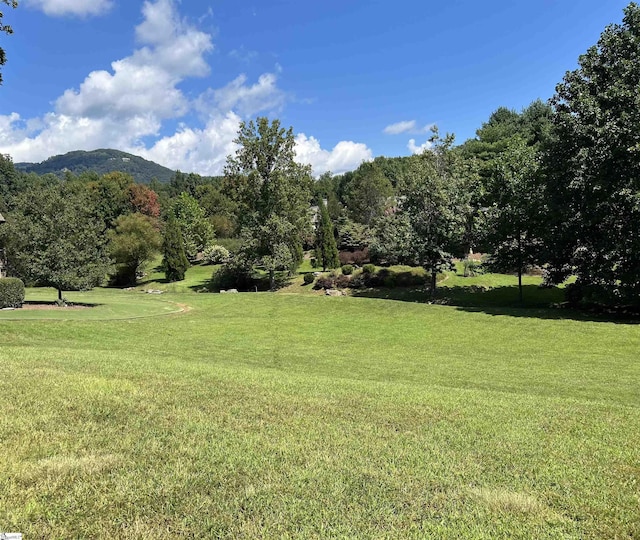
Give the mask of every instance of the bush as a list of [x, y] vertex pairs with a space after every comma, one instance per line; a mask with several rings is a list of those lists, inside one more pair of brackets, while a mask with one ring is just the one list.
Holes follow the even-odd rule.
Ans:
[[348, 276], [352, 274], [354, 269], [353, 265], [347, 264], [341, 267], [342, 274], [346, 276]]
[[368, 248], [365, 248], [361, 250], [351, 251], [341, 251], [339, 254], [340, 265], [350, 264], [361, 265], [369, 260], [369, 252]]
[[315, 280], [315, 278], [313, 274], [311, 273], [305, 273], [303, 279], [305, 285], [308, 285], [314, 282]]
[[341, 289], [350, 287], [351, 281], [351, 280], [349, 275], [340, 275], [335, 278], [334, 287], [338, 289]]
[[210, 264], [224, 264], [228, 262], [230, 258], [230, 253], [228, 249], [223, 246], [219, 245], [211, 245], [206, 247], [203, 253], [203, 257], [204, 261]]
[[479, 260], [471, 258], [466, 258], [462, 261], [463, 269], [463, 277], [474, 277], [482, 273], [482, 264]]
[[362, 270], [364, 274], [375, 274], [376, 270], [375, 265], [371, 264], [365, 264]]
[[0, 281], [0, 309], [7, 308], [18, 308], [22, 306], [25, 296], [25, 286], [21, 279], [13, 278], [2, 278]]
[[231, 260], [214, 271], [211, 280], [211, 289], [216, 291], [234, 288], [241, 290], [250, 290], [257, 285], [258, 281], [253, 278], [251, 270], [241, 261]]
[[314, 289], [333, 289], [335, 285], [336, 278], [331, 276], [321, 276], [318, 277], [314, 286]]

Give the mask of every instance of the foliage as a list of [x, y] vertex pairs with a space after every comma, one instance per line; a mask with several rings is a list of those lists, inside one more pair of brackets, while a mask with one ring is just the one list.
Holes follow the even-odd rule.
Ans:
[[374, 274], [376, 270], [375, 265], [373, 264], [365, 264], [362, 269], [362, 272], [365, 274]]
[[128, 187], [128, 197], [131, 211], [135, 213], [139, 213], [155, 219], [160, 218], [160, 204], [158, 194], [147, 186], [140, 184], [133, 184]]
[[310, 167], [299, 165], [295, 160], [295, 141], [292, 129], [281, 128], [278, 119], [271, 122], [265, 117], [242, 123], [236, 141], [240, 148], [235, 156], [229, 156], [225, 169], [225, 194], [237, 203], [243, 240], [242, 257], [253, 265], [261, 265], [267, 270], [272, 286], [275, 282], [275, 272], [281, 270], [292, 271], [302, 260], [302, 244], [310, 229], [308, 213], [311, 191]]
[[104, 221], [106, 227], [111, 228], [115, 226], [115, 222], [120, 216], [131, 212], [131, 190], [134, 186], [134, 182], [131, 176], [121, 172], [110, 172], [96, 179], [90, 180], [86, 185], [87, 190], [100, 218]]
[[338, 239], [337, 246], [340, 251], [355, 251], [362, 250], [368, 247], [371, 241], [371, 231], [367, 226], [353, 221], [343, 216], [335, 223], [338, 231]]
[[637, 231], [640, 220], [640, 106], [638, 90], [640, 86], [640, 7], [632, 2], [624, 11], [623, 24], [607, 26], [596, 45], [580, 56], [578, 69], [567, 73], [551, 101], [553, 108], [553, 143], [546, 154], [546, 186], [550, 210], [548, 224], [552, 279], [560, 281], [572, 272], [583, 286], [596, 286], [608, 290], [620, 303], [637, 302], [640, 288], [640, 236]]
[[181, 229], [185, 254], [190, 261], [194, 261], [199, 253], [214, 240], [214, 231], [210, 223], [206, 218], [203, 210], [196, 199], [184, 191], [174, 201], [171, 211], [175, 217]]
[[308, 285], [314, 282], [315, 281], [315, 277], [313, 273], [305, 273], [303, 277], [303, 280], [304, 284]]
[[0, 281], [0, 309], [11, 308], [18, 308], [22, 306], [25, 298], [25, 287], [23, 281], [17, 278], [2, 278]]
[[258, 284], [258, 280], [254, 278], [253, 272], [251, 267], [245, 259], [240, 255], [231, 258], [226, 264], [222, 265], [213, 272], [210, 285], [211, 289], [215, 291], [224, 290], [234, 288], [243, 291], [248, 291], [254, 289]]
[[385, 210], [390, 204], [390, 199], [393, 195], [393, 188], [391, 183], [377, 163], [373, 162], [365, 162], [354, 172], [345, 188], [345, 202], [349, 215], [354, 221], [366, 225], [371, 225], [375, 220], [383, 215]]
[[[3, 12], [0, 11], [0, 33], [10, 34], [14, 33], [12, 27], [3, 23]], [[6, 55], [4, 49], [0, 47], [0, 66], [5, 65], [6, 61]], [[17, 0], [0, 0], [5, 4], [10, 7], [15, 8], [18, 6]], [[0, 84], [2, 84], [2, 75], [0, 72]]]
[[397, 212], [379, 219], [376, 223], [373, 229], [373, 239], [369, 248], [371, 259], [377, 263], [394, 264], [416, 264], [416, 252], [413, 244], [416, 241], [409, 214], [402, 212]]
[[122, 216], [116, 220], [115, 229], [108, 232], [110, 254], [116, 263], [116, 269], [115, 280], [117, 284], [128, 285], [135, 285], [138, 273], [142, 271], [144, 265], [150, 261], [160, 248], [162, 244], [160, 233], [156, 230], [154, 220], [146, 215], [136, 213]]
[[339, 251], [339, 260], [341, 265], [350, 264], [357, 265], [361, 265], [369, 260], [369, 252], [368, 248], [362, 250], [350, 251]]
[[414, 238], [408, 244], [413, 251], [411, 258], [431, 274], [431, 292], [435, 294], [438, 273], [452, 268], [452, 251], [464, 236], [467, 228], [467, 217], [470, 213], [470, 192], [467, 188], [470, 180], [474, 178], [474, 171], [461, 155], [452, 148], [453, 136], [448, 135], [443, 139], [439, 137], [437, 129], [433, 127], [432, 148], [420, 155], [414, 157], [404, 179], [401, 191], [402, 201], [400, 212], [405, 213], [411, 226], [410, 235]]
[[341, 266], [341, 271], [343, 275], [350, 275], [353, 273], [354, 269], [354, 268], [352, 265], [348, 264]]
[[210, 264], [223, 264], [229, 261], [230, 257], [230, 253], [228, 249], [223, 246], [217, 244], [208, 246], [204, 249], [203, 256], [204, 261]]
[[7, 257], [17, 274], [27, 280], [57, 288], [60, 298], [63, 290], [88, 289], [101, 283], [106, 275], [109, 264], [104, 235], [104, 224], [96, 214], [96, 210], [84, 192], [75, 192], [65, 186], [49, 186], [30, 189], [16, 196], [14, 200], [14, 209], [7, 217], [7, 224], [3, 227]]
[[466, 258], [462, 261], [463, 271], [463, 277], [474, 277], [482, 273], [482, 262], [476, 259], [472, 258]]
[[542, 256], [542, 233], [545, 204], [544, 188], [540, 180], [538, 151], [520, 139], [512, 139], [502, 153], [494, 159], [488, 201], [491, 206], [486, 210], [487, 222], [487, 240], [491, 248], [492, 255], [489, 264], [495, 268], [514, 268], [519, 278], [519, 295], [522, 302], [522, 275], [526, 268], [539, 262]]
[[319, 208], [319, 218], [316, 229], [316, 238], [315, 257], [317, 264], [321, 265], [324, 270], [337, 268], [340, 264], [334, 233], [334, 228], [329, 215], [327, 207], [322, 200], [320, 201]]
[[174, 215], [170, 213], [164, 229], [164, 235], [162, 248], [163, 252], [163, 259], [162, 264], [165, 274], [167, 280], [171, 282], [180, 281], [184, 279], [186, 272], [190, 265], [184, 250], [184, 241], [180, 225]]

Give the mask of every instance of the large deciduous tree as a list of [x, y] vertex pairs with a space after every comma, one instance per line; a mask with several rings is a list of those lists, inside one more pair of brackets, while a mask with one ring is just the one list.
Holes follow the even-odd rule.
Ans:
[[19, 194], [13, 199], [13, 210], [7, 216], [8, 223], [3, 228], [7, 257], [15, 272], [29, 282], [55, 287], [61, 300], [63, 290], [87, 289], [101, 284], [105, 277], [110, 263], [106, 247], [106, 240], [103, 234], [104, 226], [86, 193], [73, 190], [63, 184], [46, 187], [36, 187]]
[[204, 248], [214, 240], [215, 236], [213, 228], [210, 222], [206, 219], [204, 211], [194, 197], [184, 191], [180, 196], [176, 198], [171, 210], [179, 225], [182, 232], [184, 249], [187, 258], [191, 261], [196, 260], [198, 253], [204, 250]]
[[608, 303], [639, 303], [640, 273], [640, 121], [640, 7], [632, 2], [624, 11], [623, 23], [606, 27], [597, 44], [580, 57], [578, 69], [566, 73], [551, 101], [553, 109], [553, 139], [546, 157], [547, 189], [550, 211], [548, 225], [550, 236], [552, 277], [558, 282], [572, 272], [584, 290], [600, 291]]
[[[236, 141], [239, 146], [236, 156], [229, 156], [225, 169], [225, 193], [238, 203], [241, 229], [244, 240], [241, 250], [243, 259], [249, 264], [263, 265], [268, 272], [272, 288], [276, 271], [292, 271], [302, 260], [302, 245], [310, 230], [311, 225], [309, 215], [312, 180], [309, 167], [295, 163], [295, 142], [292, 129], [284, 130], [278, 120], [270, 121], [265, 117], [242, 123]], [[265, 229], [266, 224], [271, 224], [272, 230]]]
[[523, 302], [522, 274], [528, 266], [540, 263], [542, 250], [541, 229], [545, 206], [544, 191], [539, 174], [539, 154], [533, 146], [529, 146], [523, 139], [516, 138], [511, 140], [501, 154], [492, 160], [492, 170], [487, 191], [487, 201], [490, 206], [485, 209], [486, 214], [487, 239], [492, 251], [490, 262], [496, 270], [511, 272], [515, 270], [518, 276], [519, 300]]

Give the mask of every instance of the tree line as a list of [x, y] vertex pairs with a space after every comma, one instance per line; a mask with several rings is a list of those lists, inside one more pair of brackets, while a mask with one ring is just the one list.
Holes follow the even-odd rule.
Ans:
[[[258, 268], [266, 275], [272, 288], [281, 273], [290, 273], [300, 264], [305, 250], [313, 250], [317, 264], [325, 269], [335, 268], [350, 253], [353, 261], [421, 266], [429, 273], [434, 291], [437, 274], [451, 268], [454, 258], [463, 258], [472, 251], [490, 254], [487, 265], [499, 271], [521, 274], [534, 265], [544, 269], [546, 283], [558, 284], [575, 275], [575, 283], [567, 289], [572, 302], [638, 305], [640, 277], [640, 234], [637, 227], [640, 207], [640, 8], [633, 2], [625, 9], [623, 23], [607, 27], [596, 44], [578, 59], [578, 68], [567, 73], [548, 102], [537, 100], [520, 112], [502, 107], [492, 113], [473, 138], [456, 147], [453, 136], [433, 130], [429, 148], [419, 155], [399, 158], [380, 157], [340, 176], [326, 173], [314, 180], [309, 167], [296, 163], [293, 131], [265, 118], [242, 123], [237, 137], [238, 153], [228, 158], [223, 176], [207, 177], [177, 172], [167, 185], [153, 180], [147, 187], [120, 173], [68, 175], [62, 180], [46, 175], [40, 177], [17, 172], [7, 156], [0, 159], [0, 208], [9, 220], [0, 232], [14, 271], [33, 281], [67, 289], [97, 284], [108, 272], [116, 282], [131, 283], [152, 252], [162, 248], [168, 279], [181, 279], [187, 266], [204, 253], [214, 253], [223, 264], [216, 276], [220, 283], [246, 285]], [[67, 242], [59, 229], [67, 224], [84, 233]], [[85, 264], [80, 280], [55, 277]], [[216, 242], [233, 238], [231, 254], [223, 255]], [[50, 216], [36, 228], [29, 228], [38, 213]], [[57, 260], [62, 268], [37, 272]], [[67, 253], [75, 253], [76, 259], [64, 260]], [[90, 257], [81, 247], [90, 246]]]

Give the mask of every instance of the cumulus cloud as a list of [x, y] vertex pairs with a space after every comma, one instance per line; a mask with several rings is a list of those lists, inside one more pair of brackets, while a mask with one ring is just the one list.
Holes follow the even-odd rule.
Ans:
[[[71, 151], [110, 147], [140, 155], [171, 168], [208, 175], [221, 174], [228, 155], [236, 151], [235, 140], [241, 121], [260, 113], [270, 114], [280, 112], [290, 97], [278, 87], [279, 65], [273, 73], [264, 73], [253, 83], [243, 74], [222, 87], [208, 89], [192, 101], [180, 90], [180, 83], [188, 78], [206, 76], [210, 70], [206, 56], [213, 48], [211, 36], [199, 30], [180, 17], [176, 8], [177, 0], [146, 0], [142, 6], [143, 20], [135, 29], [137, 48], [128, 56], [112, 63], [111, 70], [92, 71], [78, 87], [66, 90], [54, 103], [54, 110], [38, 118], [26, 119], [15, 113], [0, 116], [0, 153], [11, 154], [15, 161], [41, 161], [53, 155]], [[330, 150], [323, 149], [317, 139], [301, 134], [295, 139], [299, 163], [311, 164], [316, 175], [329, 170], [338, 173], [355, 168], [364, 160], [371, 160], [371, 150], [361, 143], [342, 141]], [[169, 134], [163, 133], [163, 124], [169, 120], [180, 122], [176, 130]], [[186, 125], [182, 119], [194, 112], [200, 113], [197, 125]], [[74, 2], [76, 6], [89, 6], [89, 2]]]
[[91, 16], [100, 15], [106, 12], [113, 6], [113, 0], [28, 0], [27, 4], [41, 10], [46, 14], [52, 16]]
[[431, 149], [433, 145], [431, 141], [427, 140], [424, 144], [418, 145], [414, 139], [410, 139], [407, 147], [411, 152], [413, 154], [421, 154], [426, 150]]
[[317, 139], [312, 136], [307, 137], [303, 132], [296, 136], [296, 156], [299, 163], [311, 165], [314, 174], [319, 175], [327, 171], [331, 171], [336, 174], [339, 174], [356, 168], [364, 161], [369, 161], [373, 159], [372, 152], [365, 144], [348, 141], [342, 141], [335, 145], [333, 149], [329, 150], [323, 149]]

